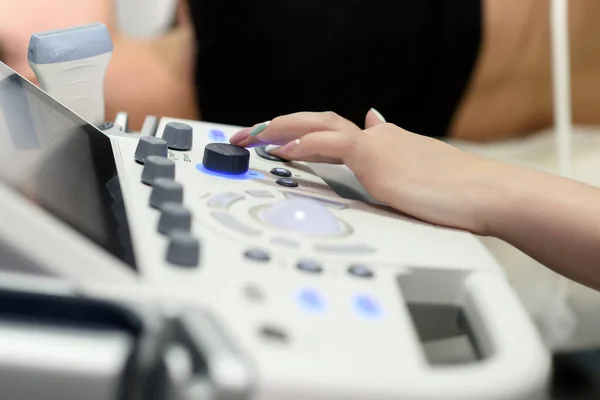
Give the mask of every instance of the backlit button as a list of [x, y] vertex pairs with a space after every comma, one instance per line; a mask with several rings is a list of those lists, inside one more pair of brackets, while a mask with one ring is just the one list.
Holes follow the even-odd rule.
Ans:
[[266, 262], [270, 261], [270, 257], [269, 253], [263, 250], [259, 249], [250, 249], [245, 252], [244, 255], [247, 259], [254, 261], [262, 262]]
[[302, 260], [298, 262], [297, 267], [299, 270], [311, 273], [316, 273], [316, 274], [320, 273], [324, 270], [323, 269], [320, 263], [316, 261], [307, 259], [308, 260]]
[[358, 264], [360, 265], [356, 265], [349, 267], [348, 272], [352, 275], [363, 278], [371, 278], [375, 275], [374, 274], [368, 267]]
[[261, 231], [248, 226], [244, 224], [231, 215], [227, 213], [221, 212], [213, 212], [211, 214], [214, 218], [227, 227], [240, 233], [250, 235], [257, 236], [261, 234]]
[[317, 244], [314, 249], [320, 252], [331, 253], [356, 254], [367, 254], [375, 252], [376, 248], [363, 244], [336, 245], [336, 244]]
[[355, 311], [361, 316], [370, 319], [376, 319], [382, 316], [382, 311], [380, 307], [375, 299], [367, 295], [358, 295], [354, 297], [353, 304]]
[[323, 298], [320, 293], [313, 289], [303, 289], [298, 292], [297, 296], [297, 300], [301, 308], [305, 311], [313, 313], [319, 313], [325, 310], [325, 302]]
[[248, 190], [245, 192], [251, 196], [259, 198], [273, 198], [274, 196], [272, 193], [267, 190]]
[[237, 201], [244, 199], [244, 196], [240, 194], [232, 192], [227, 192], [225, 193], [221, 193], [214, 196], [208, 201], [208, 205], [211, 207], [227, 209], [232, 204]]
[[276, 183], [282, 186], [289, 187], [298, 187], [298, 183], [295, 179], [289, 178], [281, 178], [277, 180]]
[[216, 129], [212, 129], [214, 130], [209, 131], [208, 135], [211, 140], [219, 142], [224, 142], [228, 139], [227, 138], [224, 132], [220, 130]]
[[271, 174], [282, 177], [291, 177], [292, 175], [292, 173], [288, 170], [284, 168], [272, 168], [270, 172]]
[[308, 195], [300, 193], [296, 193], [288, 191], [284, 191], [284, 196], [289, 199], [298, 198], [314, 200], [319, 202], [325, 206], [339, 210], [343, 210], [349, 207], [348, 205], [338, 202], [331, 200]]

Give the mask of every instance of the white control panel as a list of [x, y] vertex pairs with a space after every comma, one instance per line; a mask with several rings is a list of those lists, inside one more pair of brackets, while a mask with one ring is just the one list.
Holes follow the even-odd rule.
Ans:
[[[286, 162], [257, 149], [242, 149], [228, 144], [228, 138], [240, 128], [207, 123], [163, 118], [154, 136], [131, 137], [115, 136], [113, 141], [138, 267], [144, 283], [163, 296], [207, 308], [238, 342], [256, 366], [256, 398], [275, 399], [389, 398], [436, 399], [449, 394], [460, 399], [534, 399], [543, 392], [549, 360], [534, 328], [512, 292], [502, 272], [478, 240], [470, 234], [426, 224], [386, 208], [340, 197], [308, 164]], [[407, 303], [442, 304], [464, 308], [485, 360], [463, 366], [442, 367], [429, 365], [407, 307]], [[352, 176], [344, 166], [330, 169], [331, 180]]]

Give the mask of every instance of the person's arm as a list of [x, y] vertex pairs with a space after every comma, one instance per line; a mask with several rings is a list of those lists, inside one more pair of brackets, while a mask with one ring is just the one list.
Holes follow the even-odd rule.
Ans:
[[511, 244], [555, 271], [581, 283], [600, 290], [600, 189], [552, 175], [479, 157], [460, 150], [438, 140], [411, 133], [379, 119], [376, 112], [370, 112], [367, 117], [367, 129], [363, 130], [352, 123], [332, 113], [298, 113], [280, 117], [240, 131], [230, 139], [231, 143], [244, 147], [265, 144], [284, 145], [271, 153], [286, 159], [347, 164], [372, 197], [402, 212], [431, 223], [466, 230], [482, 236], [495, 236]]
[[482, 196], [480, 216], [484, 227], [483, 233], [506, 241], [546, 266], [576, 281], [600, 290], [600, 189], [556, 176], [510, 165], [498, 164], [496, 173], [490, 177], [495, 187], [495, 196]]

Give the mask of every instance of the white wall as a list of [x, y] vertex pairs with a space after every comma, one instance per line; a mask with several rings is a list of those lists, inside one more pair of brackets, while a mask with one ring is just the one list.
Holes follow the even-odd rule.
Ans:
[[170, 27], [175, 18], [176, 12], [177, 0], [114, 0], [117, 16], [117, 22], [124, 33], [136, 37], [146, 38], [161, 34]]

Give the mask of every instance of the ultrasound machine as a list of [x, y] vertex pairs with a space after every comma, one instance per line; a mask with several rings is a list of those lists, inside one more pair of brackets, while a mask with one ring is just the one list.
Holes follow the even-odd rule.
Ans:
[[[284, 161], [261, 149], [244, 149], [230, 145], [227, 138], [241, 128], [198, 121], [148, 117], [139, 133], [127, 130], [127, 113], [120, 113], [115, 121], [105, 123], [102, 88], [113, 45], [105, 25], [94, 24], [33, 35], [28, 56], [41, 90], [0, 62], [0, 399], [93, 400], [135, 399], [212, 400], [396, 399], [425, 400], [545, 399], [551, 370], [550, 355], [500, 267], [477, 238], [468, 233], [427, 224], [372, 201], [347, 167]], [[475, 356], [461, 362], [435, 362], [426, 351], [427, 342], [454, 332], [464, 331], [473, 343]]]

